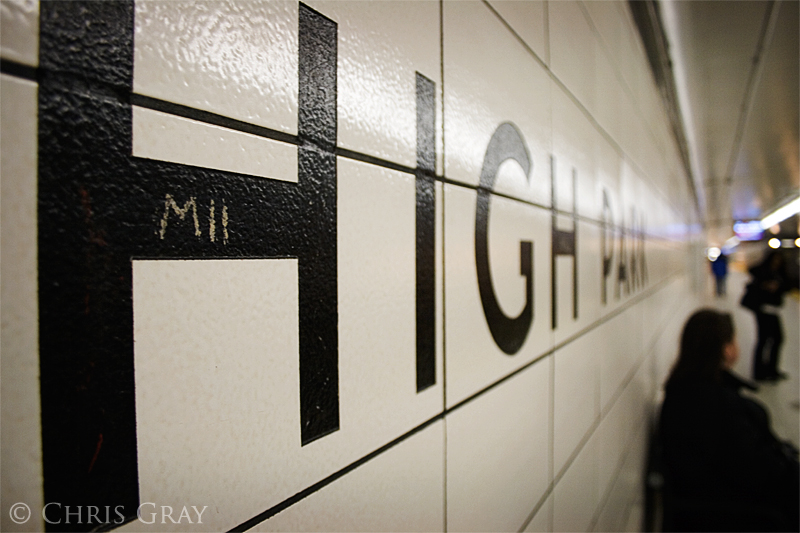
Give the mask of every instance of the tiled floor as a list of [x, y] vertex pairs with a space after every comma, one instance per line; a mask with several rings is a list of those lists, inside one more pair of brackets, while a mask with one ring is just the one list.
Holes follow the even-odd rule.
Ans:
[[[771, 415], [774, 432], [781, 438], [789, 440], [797, 446], [800, 440], [800, 299], [796, 291], [787, 295], [781, 310], [783, 331], [785, 339], [781, 352], [779, 365], [781, 370], [789, 375], [789, 379], [772, 383], [763, 383], [755, 395], [768, 409]], [[741, 307], [738, 302], [749, 279], [748, 275], [738, 272], [732, 272], [728, 277], [728, 287], [727, 296], [723, 298], [709, 297], [707, 304], [733, 313], [741, 352], [740, 359], [735, 368], [736, 372], [749, 379], [752, 375], [752, 364], [753, 350], [756, 340], [756, 325], [753, 313]]]

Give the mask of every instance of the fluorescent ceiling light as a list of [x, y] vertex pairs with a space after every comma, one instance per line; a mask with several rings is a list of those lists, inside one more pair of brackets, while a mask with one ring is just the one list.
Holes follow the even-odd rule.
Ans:
[[800, 197], [799, 197], [779, 208], [761, 220], [760, 223], [761, 228], [766, 229], [800, 212]]

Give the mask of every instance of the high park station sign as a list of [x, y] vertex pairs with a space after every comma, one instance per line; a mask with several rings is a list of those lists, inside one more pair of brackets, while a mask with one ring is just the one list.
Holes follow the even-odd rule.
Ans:
[[[39, 275], [43, 461], [45, 501], [125, 509], [126, 520], [134, 519], [141, 501], [158, 501], [147, 492], [175, 477], [163, 431], [172, 425], [162, 412], [185, 401], [183, 374], [208, 370], [209, 381], [196, 384], [197, 405], [230, 393], [232, 409], [255, 409], [239, 421], [272, 436], [261, 444], [273, 463], [306, 471], [265, 499], [279, 503], [330, 472], [327, 447], [346, 450], [337, 461], [346, 464], [409, 430], [442, 416], [443, 270], [447, 261], [447, 190], [470, 201], [470, 260], [457, 266], [470, 272], [490, 339], [506, 359], [517, 357], [534, 337], [537, 322], [554, 332], [579, 319], [584, 305], [608, 306], [643, 289], [648, 282], [644, 216], [631, 205], [613, 206], [613, 192], [603, 188], [598, 200], [599, 221], [578, 216], [578, 170], [557, 174], [558, 156], [537, 162], [514, 115], [492, 126], [476, 186], [467, 186], [437, 171], [437, 85], [431, 72], [414, 72], [416, 166], [411, 166], [339, 146], [337, 22], [301, 3], [297, 11], [296, 133], [267, 127], [135, 92], [133, 3], [49, 3], [41, 4], [39, 106]], [[146, 116], [199, 124], [268, 141], [292, 153], [281, 162], [290, 177], [262, 176], [147, 156], [137, 146], [137, 130]], [[515, 251], [499, 260], [518, 263], [520, 311], [505, 301], [491, 230], [497, 201], [516, 201], [496, 189], [499, 174], [510, 165], [527, 185], [537, 164], [548, 166], [550, 205], [523, 202], [526, 209], [547, 214], [528, 228], [541, 238], [519, 238]], [[361, 383], [374, 378], [358, 372], [384, 336], [402, 344], [386, 383]], [[193, 334], [175, 327], [192, 322], [229, 324], [228, 334], [201, 326], [196, 336], [211, 335], [228, 348], [206, 359], [191, 359], [214, 342], [193, 342]], [[262, 340], [269, 355], [260, 363], [235, 363], [221, 371], [215, 361], [229, 362], [244, 353], [257, 354]], [[254, 399], [236, 396], [237, 380], [265, 379]], [[416, 406], [354, 448], [350, 444], [380, 426], [399, 405]], [[384, 293], [399, 294], [397, 307], [378, 323]], [[365, 203], [383, 201], [394, 193], [387, 206], [403, 214], [395, 221]], [[562, 186], [572, 190], [572, 208], [557, 209], [557, 189]], [[380, 254], [396, 245], [401, 251], [383, 272]], [[594, 261], [579, 260], [592, 243], [600, 243]], [[581, 287], [582, 274], [595, 280], [593, 291]], [[583, 227], [591, 227], [599, 239], [584, 238]], [[561, 297], [560, 283], [570, 287], [568, 299]], [[208, 430], [224, 432], [228, 426], [209, 424]], [[369, 296], [351, 298], [361, 285]], [[185, 443], [204, 441], [186, 432]], [[398, 233], [379, 234], [384, 226]]]

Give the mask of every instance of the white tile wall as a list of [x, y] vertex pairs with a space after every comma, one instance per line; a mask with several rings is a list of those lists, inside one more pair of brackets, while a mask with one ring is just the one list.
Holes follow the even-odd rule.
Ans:
[[444, 525], [444, 423], [440, 421], [414, 435], [291, 507], [255, 527], [250, 531], [344, 531], [441, 531]]
[[133, 156], [226, 171], [297, 183], [297, 146], [250, 134], [197, 121], [133, 105]]
[[585, 108], [591, 110], [595, 109], [595, 97], [594, 90], [596, 83], [595, 36], [582, 8], [578, 2], [550, 2], [548, 6], [550, 43], [551, 67], [556, 76], [568, 87]]
[[[602, 311], [601, 298], [602, 276], [602, 264], [600, 240], [601, 229], [597, 224], [581, 221], [577, 222], [577, 262], [578, 278], [577, 282], [578, 304], [578, 317], [574, 319], [574, 285], [573, 272], [576, 267], [576, 260], [569, 256], [559, 256], [556, 261], [557, 289], [557, 328], [554, 332], [554, 344], [559, 345], [590, 327], [600, 319]], [[565, 223], [558, 227], [569, 232], [571, 223]]]
[[293, 2], [245, 1], [235, 0], [201, 4], [179, 1], [140, 0], [135, 3], [134, 92], [288, 133], [297, 134], [298, 77], [297, 40], [298, 3]]
[[[603, 198], [595, 196], [597, 156], [596, 143], [600, 142], [600, 137], [595, 127], [570, 97], [554, 82], [552, 86], [553, 138], [553, 152], [556, 180], [556, 205], [559, 210], [573, 212], [573, 203], [577, 203], [579, 214], [595, 219], [599, 218]], [[577, 187], [577, 197], [573, 197], [573, 171]]]
[[552, 492], [547, 498], [542, 506], [532, 518], [524, 530], [527, 533], [535, 533], [552, 531], [552, 517], [553, 497]]
[[491, 0], [489, 4], [536, 55], [542, 62], [547, 63], [548, 50], [547, 29], [547, 13], [548, 5], [546, 1], [534, 0], [523, 2], [512, 0]]
[[520, 240], [527, 240], [534, 243], [534, 295], [535, 317], [526, 339], [519, 352], [513, 355], [506, 354], [495, 344], [484, 316], [478, 287], [475, 260], [475, 213], [477, 194], [469, 189], [448, 185], [445, 188], [445, 270], [447, 407], [452, 406], [547, 352], [552, 346], [552, 334], [549, 310], [551, 297], [549, 272], [550, 250], [549, 211], [528, 206], [512, 200], [496, 197], [492, 200], [489, 230], [489, 257], [495, 289], [501, 309], [509, 316], [518, 316], [525, 304], [524, 277], [520, 275]]
[[554, 389], [553, 393], [554, 411], [553, 444], [554, 458], [554, 472], [560, 472], [573, 452], [598, 421], [600, 414], [600, 361], [596, 347], [605, 340], [601, 336], [604, 332], [600, 329], [596, 329], [555, 352], [554, 357]]
[[627, 308], [604, 325], [604, 329], [607, 336], [602, 348], [603, 356], [600, 362], [600, 389], [601, 409], [606, 409], [615, 396], [621, 392], [620, 388], [625, 384], [636, 362], [643, 356], [641, 342], [639, 338], [640, 330], [640, 315], [636, 306]]
[[495, 130], [501, 123], [511, 121], [518, 127], [527, 145], [533, 163], [527, 182], [521, 172], [498, 176], [495, 191], [550, 206], [550, 183], [549, 158], [551, 143], [550, 81], [545, 70], [507, 29], [488, 7], [478, 2], [444, 2], [444, 99], [445, 173], [449, 179], [474, 186], [478, 185], [486, 149]]
[[545, 493], [551, 474], [548, 431], [550, 405], [550, 358], [546, 358], [509, 379], [477, 399], [449, 414], [447, 418], [447, 523], [449, 531], [519, 531], [537, 502]]
[[[30, 507], [42, 509], [41, 433], [38, 349], [39, 339], [37, 293], [37, 212], [36, 189], [37, 149], [36, 131], [37, 101], [37, 84], [3, 74], [0, 78], [1, 109], [0, 140], [3, 150], [0, 167], [1, 231], [2, 252], [0, 266], [2, 332], [0, 336], [0, 375], [4, 376], [0, 397], [1, 450], [2, 480], [0, 528], [4, 530], [37, 531], [43, 528], [43, 521], [36, 515], [27, 523], [19, 525], [12, 522], [8, 507], [17, 502], [27, 502]], [[10, 9], [16, 7], [4, 4], [2, 10]]]
[[553, 531], [562, 532], [569, 532], [586, 531], [590, 528], [594, 512], [599, 503], [598, 474], [600, 459], [597, 448], [597, 439], [592, 436], [580, 450], [575, 458], [554, 488], [553, 497], [554, 506], [553, 513]]
[[[441, 105], [439, 101], [441, 84], [439, 10], [438, 2], [398, 1], [387, 2], [335, 1], [316, 0], [308, 3], [313, 8], [338, 22], [338, 145], [342, 147], [371, 155], [413, 168], [416, 164], [416, 71], [433, 81], [437, 88], [437, 124], [441, 125]], [[437, 154], [441, 154], [441, 126], [436, 134]]]
[[4, 59], [8, 59], [25, 65], [38, 66], [39, 2], [27, 0], [1, 0], [0, 5], [0, 53]]
[[[337, 157], [337, 225], [340, 430], [300, 447], [296, 259], [135, 260], [132, 268], [140, 501], [176, 506], [210, 506], [196, 531], [230, 529], [287, 500], [293, 505], [257, 525], [256, 530], [356, 531], [409, 530], [573, 531], [621, 527], [640, 488], [646, 420], [674, 352], [674, 341], [691, 306], [691, 286], [679, 276], [688, 263], [679, 231], [692, 219], [677, 152], [671, 145], [646, 60], [625, 2], [333, 2], [314, 0], [309, 5], [338, 23], [337, 143], [372, 163]], [[290, 135], [298, 134], [298, 3], [237, 1], [201, 3], [136, 0], [133, 92]], [[2, 76], [3, 178], [3, 448], [2, 527], [6, 531], [9, 501], [19, 498], [41, 508], [36, 343], [35, 230], [36, 84], [5, 72]], [[297, 182], [297, 148], [291, 144], [134, 106], [133, 156]], [[417, 394], [415, 379], [416, 190], [414, 175], [385, 166], [416, 167], [416, 71], [436, 85], [436, 385]], [[475, 257], [476, 192], [489, 139], [502, 122], [513, 122], [521, 133], [533, 164], [528, 176], [514, 161], [501, 165], [491, 201], [488, 244], [493, 286], [504, 314], [515, 316], [525, 304], [518, 243], [528, 239], [534, 246], [534, 320], [521, 350], [512, 356], [502, 352], [490, 335], [478, 291]], [[2, 0], [2, 59], [38, 66], [38, 3]], [[646, 215], [648, 284], [615, 297], [620, 225], [630, 231], [633, 208]], [[573, 230], [572, 201], [577, 198], [579, 318], [572, 319], [572, 258], [560, 257], [551, 273], [551, 157], [555, 164], [558, 229]], [[615, 226], [607, 234], [614, 254], [606, 304], [601, 303], [602, 273], [601, 228], [603, 190], [608, 192]], [[154, 530], [187, 525], [132, 522], [121, 530]], [[558, 328], [551, 328], [552, 274], [557, 278]]]

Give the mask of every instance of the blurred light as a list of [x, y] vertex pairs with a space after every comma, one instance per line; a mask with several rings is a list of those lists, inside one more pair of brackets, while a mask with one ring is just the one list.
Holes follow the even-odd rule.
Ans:
[[786, 219], [800, 212], [800, 197], [798, 197], [781, 207], [762, 219], [760, 222], [761, 227], [765, 229], [777, 224]]
[[794, 242], [794, 243], [796, 247], [800, 248], [800, 238], [797, 238]]
[[721, 252], [720, 248], [716, 247], [709, 247], [707, 250], [707, 256], [710, 261], [716, 261], [720, 255]]
[[722, 252], [727, 255], [730, 255], [739, 244], [741, 240], [736, 236], [732, 236], [723, 244], [722, 248]]
[[752, 221], [748, 222], [736, 222], [733, 227], [737, 237], [743, 241], [748, 241], [759, 240], [762, 238], [763, 232], [759, 221]]
[[768, 246], [771, 248], [776, 249], [780, 248], [781, 244], [780, 240], [776, 238], [771, 238], [768, 242]]
[[770, 233], [774, 234], [772, 235], [777, 235], [780, 231], [780, 224], [775, 224], [769, 228]]

